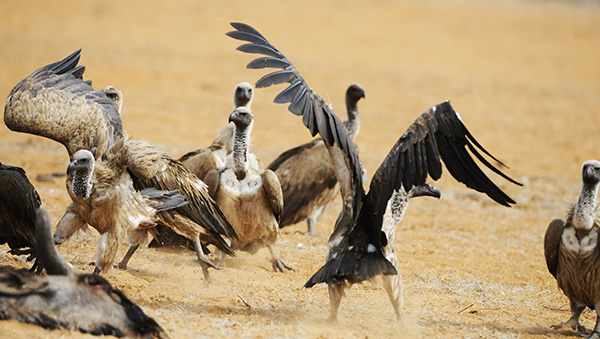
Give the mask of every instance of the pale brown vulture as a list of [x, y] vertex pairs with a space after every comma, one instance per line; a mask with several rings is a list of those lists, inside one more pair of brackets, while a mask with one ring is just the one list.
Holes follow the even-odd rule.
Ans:
[[[157, 218], [164, 224], [194, 241], [204, 274], [208, 277], [207, 267], [216, 267], [203, 253], [198, 239], [211, 243], [229, 254], [234, 254], [222, 236], [235, 238], [235, 232], [208, 193], [206, 185], [176, 161], [146, 142], [125, 139], [117, 104], [102, 91], [95, 91], [91, 86], [91, 81], [83, 81], [84, 66], [77, 66], [81, 51], [77, 51], [63, 60], [38, 69], [15, 86], [8, 97], [4, 115], [5, 124], [12, 130], [43, 136], [59, 142], [66, 147], [74, 168], [78, 170], [76, 152], [83, 150], [81, 154], [89, 163], [96, 162], [97, 167], [90, 177], [92, 202], [82, 194], [76, 194], [69, 188], [69, 193], [73, 201], [59, 222], [56, 231], [55, 240], [58, 244], [87, 223], [104, 234], [100, 242], [96, 272], [108, 269], [114, 258], [114, 246], [104, 247], [105, 242], [115, 242], [127, 233], [131, 237], [130, 249], [119, 265], [124, 268], [147, 231], [143, 228], [151, 227]], [[157, 206], [155, 199], [167, 198], [164, 194], [176, 194], [180, 193], [185, 199], [185, 204], [169, 204]], [[73, 181], [74, 173], [66, 178], [68, 187]]]
[[107, 86], [102, 90], [106, 95], [106, 96], [112, 100], [113, 100], [115, 106], [120, 116], [122, 108], [123, 104], [123, 95], [121, 91], [117, 88], [113, 86]]
[[[428, 109], [417, 119], [400, 138], [386, 157], [372, 178], [368, 194], [363, 190], [361, 164], [353, 142], [342, 122], [324, 100], [310, 88], [301, 75], [286, 57], [253, 28], [243, 23], [231, 23], [236, 30], [226, 34], [232, 38], [250, 42], [236, 48], [243, 52], [267, 55], [249, 63], [247, 68], [277, 68], [282, 69], [264, 76], [255, 84], [257, 88], [289, 82], [290, 86], [276, 96], [274, 103], [290, 103], [289, 109], [293, 114], [302, 116], [303, 122], [313, 136], [319, 133], [326, 143], [340, 186], [343, 207], [328, 243], [327, 263], [310, 278], [304, 287], [311, 287], [318, 283], [328, 283], [331, 303], [331, 320], [335, 320], [345, 285], [373, 278], [378, 275], [396, 275], [399, 268], [385, 258], [384, 249], [388, 243], [393, 243], [394, 239], [389, 238], [381, 228], [388, 204], [394, 205], [394, 201], [414, 188], [423, 185], [429, 175], [434, 181], [440, 178], [442, 171], [442, 159], [453, 177], [468, 187], [484, 193], [500, 204], [507, 206], [516, 203], [491, 181], [476, 164], [467, 149], [489, 169], [515, 184], [521, 185], [507, 176], [485, 159], [478, 149], [499, 163], [474, 139], [448, 101]], [[390, 201], [394, 194], [401, 195]]]
[[123, 293], [112, 288], [108, 281], [97, 275], [76, 273], [57, 251], [52, 240], [52, 231], [48, 213], [40, 206], [34, 214], [35, 229], [37, 229], [36, 241], [39, 246], [40, 258], [45, 264], [48, 276], [36, 276], [4, 267], [0, 269], [0, 320], [13, 320], [32, 324], [49, 329], [64, 329], [99, 335], [112, 335], [118, 337], [141, 338], [169, 338], [161, 326], [143, 312], [141, 308], [128, 299]]
[[545, 255], [547, 266], [550, 272], [555, 277], [558, 286], [569, 299], [572, 316], [569, 320], [554, 327], [558, 329], [564, 326], [568, 326], [583, 333], [587, 332], [579, 322], [579, 318], [586, 306], [597, 312], [597, 320], [595, 326], [589, 338], [600, 339], [600, 249], [598, 245], [598, 238], [600, 231], [600, 224], [597, 213], [597, 197], [600, 184], [600, 161], [592, 160], [583, 163], [582, 174], [582, 187], [576, 203], [569, 211], [565, 221], [558, 219], [553, 220], [547, 228], [544, 241]]
[[[284, 208], [281, 218], [280, 227], [292, 225], [306, 219], [308, 232], [312, 236], [316, 235], [315, 225], [319, 217], [333, 200], [339, 196], [339, 187], [330, 157], [322, 138], [317, 138], [309, 142], [301, 145], [284, 152], [267, 167], [276, 173], [281, 185], [284, 197]], [[352, 140], [358, 134], [360, 127], [360, 118], [357, 103], [360, 99], [365, 97], [365, 92], [360, 84], [353, 84], [346, 90], [346, 105], [348, 118], [344, 123]]]
[[253, 124], [253, 114], [247, 107], [237, 107], [229, 117], [229, 122], [234, 122], [233, 152], [228, 156], [225, 166], [219, 169], [209, 172], [205, 179], [210, 193], [230, 222], [238, 235], [238, 239], [233, 239], [232, 245], [233, 249], [254, 253], [262, 247], [267, 247], [270, 251], [273, 269], [282, 272], [293, 269], [281, 261], [276, 252], [274, 246], [278, 237], [279, 229], [278, 221], [283, 207], [283, 199], [280, 184], [274, 172], [260, 168], [259, 163], [255, 155], [249, 152], [250, 136]]
[[41, 205], [41, 200], [36, 190], [27, 177], [25, 172], [22, 168], [3, 164], [0, 163], [0, 244], [8, 244], [11, 250], [8, 253], [19, 255], [28, 255], [27, 261], [35, 259], [34, 266], [30, 269], [37, 273], [41, 273], [43, 266], [38, 256], [35, 228], [35, 215], [36, 211]]

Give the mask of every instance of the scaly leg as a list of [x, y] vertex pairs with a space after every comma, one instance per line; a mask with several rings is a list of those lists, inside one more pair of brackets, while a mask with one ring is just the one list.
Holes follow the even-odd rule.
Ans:
[[292, 267], [286, 264], [280, 259], [276, 253], [274, 248], [273, 245], [268, 245], [267, 247], [269, 250], [271, 255], [272, 261], [272, 266], [274, 271], [283, 272], [284, 274], [286, 270], [295, 271]]
[[199, 237], [194, 238], [194, 243], [197, 255], [200, 262], [205, 279], [206, 283], [210, 280], [210, 276], [208, 270], [208, 268], [213, 268], [217, 270], [220, 270], [221, 268], [210, 261], [210, 260], [204, 253]]
[[344, 289], [343, 285], [339, 284], [329, 284], [328, 288], [330, 299], [330, 315], [327, 321], [333, 323], [337, 322], [337, 318], [339, 307], [341, 300], [344, 295]]
[[572, 316], [569, 320], [558, 325], [553, 325], [552, 328], [559, 329], [567, 326], [582, 333], [586, 333], [586, 328], [579, 323], [579, 318], [581, 314], [585, 308], [585, 306], [571, 299], [570, 301], [570, 305]]

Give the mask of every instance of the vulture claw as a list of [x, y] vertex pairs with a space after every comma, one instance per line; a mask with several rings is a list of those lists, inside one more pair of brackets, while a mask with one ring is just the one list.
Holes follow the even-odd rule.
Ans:
[[286, 273], [286, 269], [287, 270], [295, 272], [295, 269], [294, 269], [286, 264], [280, 259], [274, 259], [272, 262], [273, 269], [275, 272], [279, 272]]

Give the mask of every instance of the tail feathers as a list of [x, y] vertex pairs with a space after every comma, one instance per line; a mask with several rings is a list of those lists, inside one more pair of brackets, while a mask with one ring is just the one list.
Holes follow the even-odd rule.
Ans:
[[159, 203], [155, 208], [157, 212], [160, 212], [184, 206], [189, 203], [183, 195], [177, 190], [170, 191], [164, 190], [158, 190], [154, 188], [147, 188], [140, 191], [141, 194], [147, 197], [151, 200]]
[[347, 280], [350, 283], [355, 283], [370, 279], [380, 274], [385, 275], [393, 275], [397, 274], [396, 268], [380, 252], [367, 253], [352, 250], [344, 252], [335, 258], [332, 258], [311, 277], [304, 287], [309, 288], [319, 283], [336, 284], [342, 283]]

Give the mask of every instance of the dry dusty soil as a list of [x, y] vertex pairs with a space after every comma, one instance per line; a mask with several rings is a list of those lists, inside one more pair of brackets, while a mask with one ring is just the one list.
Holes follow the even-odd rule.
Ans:
[[[172, 1], [0, 1], [0, 95], [8, 95], [13, 85], [36, 69], [83, 47], [81, 62], [88, 67], [84, 79], [92, 79], [97, 90], [111, 84], [124, 91], [123, 123], [129, 135], [150, 141], [176, 157], [196, 148], [207, 146], [230, 115], [232, 88], [241, 81], [255, 82], [264, 72], [244, 69], [253, 56], [234, 51], [239, 43], [225, 36], [231, 21], [251, 23], [291, 59], [312, 87], [344, 115], [344, 89], [354, 81], [363, 84], [368, 97], [360, 103], [362, 128], [356, 140], [367, 172], [372, 175], [395, 141], [423, 110], [449, 99], [470, 130], [487, 149], [510, 167], [506, 173], [525, 184], [520, 188], [488, 173], [518, 204], [508, 209], [456, 182], [447, 172], [435, 183], [443, 192], [442, 200], [416, 199], [399, 226], [395, 243], [404, 280], [404, 324], [397, 323], [380, 280], [351, 287], [341, 305], [339, 324], [326, 324], [329, 302], [326, 286], [303, 289], [304, 282], [325, 262], [326, 240], [303, 235], [304, 223], [283, 229], [277, 247], [282, 258], [297, 271], [285, 274], [272, 272], [266, 248], [253, 255], [243, 253], [227, 261], [227, 268], [212, 272], [212, 284], [206, 286], [194, 254], [186, 250], [141, 248], [131, 261], [128, 271], [113, 269], [104, 276], [134, 300], [174, 338], [388, 338], [392, 337], [471, 338], [573, 338], [574, 332], [550, 328], [569, 317], [568, 302], [545, 267], [542, 241], [546, 226], [554, 217], [561, 217], [579, 192], [581, 163], [600, 156], [600, 4], [596, 1], [479, 0], [375, 1]], [[0, 162], [25, 168], [56, 224], [69, 201], [62, 176], [70, 160], [62, 145], [44, 138], [12, 132], [2, 125], [0, 129]], [[284, 150], [312, 139], [299, 119], [271, 101], [283, 87], [256, 90], [252, 151], [267, 164]], [[80, 271], [92, 272], [98, 235], [94, 230], [79, 234], [58, 249]], [[79, 332], [51, 331], [6, 320], [0, 323], [1, 338], [81, 338]], [[316, 228], [325, 237], [329, 236], [340, 206], [339, 201], [329, 207]], [[5, 253], [8, 248], [0, 246], [0, 264], [23, 268], [30, 264]], [[582, 323], [593, 327], [596, 314], [586, 310]]]

